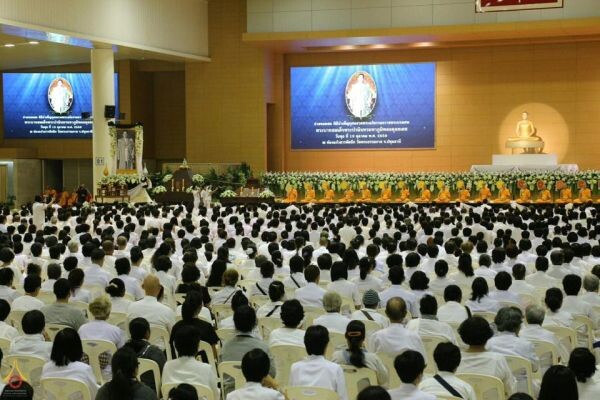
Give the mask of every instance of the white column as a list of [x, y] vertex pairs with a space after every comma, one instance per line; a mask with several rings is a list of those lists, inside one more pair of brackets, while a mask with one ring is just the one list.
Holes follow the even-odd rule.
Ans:
[[[95, 196], [97, 192], [98, 182], [103, 176], [103, 172], [106, 166], [110, 173], [114, 173], [111, 169], [112, 165], [112, 158], [110, 152], [110, 139], [107, 121], [104, 117], [104, 111], [105, 105], [115, 105], [114, 76], [114, 55], [112, 49], [91, 49], [92, 92], [93, 137], [93, 179], [94, 185], [92, 194]], [[102, 160], [104, 164], [98, 165], [97, 160]]]

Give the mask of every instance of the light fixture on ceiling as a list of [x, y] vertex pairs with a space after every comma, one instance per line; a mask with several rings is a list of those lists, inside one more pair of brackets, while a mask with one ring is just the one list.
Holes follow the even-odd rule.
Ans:
[[413, 47], [432, 47], [436, 45], [434, 42], [418, 42], [413, 44]]
[[32, 40], [28, 42], [30, 45], [38, 45], [39, 43], [39, 41]]
[[5, 45], [4, 43], [4, 47], [10, 48], [15, 47], [15, 44], [11, 43], [6, 43]]

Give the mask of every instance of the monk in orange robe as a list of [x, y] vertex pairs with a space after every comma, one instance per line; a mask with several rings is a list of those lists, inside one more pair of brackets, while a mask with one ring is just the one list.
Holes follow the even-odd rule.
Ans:
[[372, 194], [370, 190], [365, 186], [364, 186], [361, 191], [361, 196], [359, 200], [358, 201], [364, 202], [368, 202], [372, 201]]
[[510, 191], [506, 186], [502, 186], [500, 190], [499, 196], [494, 200], [494, 203], [508, 203], [512, 200], [512, 196]]
[[561, 190], [560, 193], [559, 200], [558, 198], [555, 202], [559, 204], [564, 204], [573, 202], [572, 195], [572, 191], [570, 188], [566, 187]]
[[526, 185], [520, 191], [519, 197], [516, 201], [521, 204], [528, 203], [532, 202], [531, 201], [531, 192]]
[[324, 186], [325, 190], [325, 196], [319, 201], [323, 203], [328, 202], [333, 202], [335, 199], [335, 192], [331, 189], [329, 185], [326, 185]]
[[492, 196], [491, 190], [489, 188], [487, 184], [479, 191], [479, 196], [478, 200], [482, 202], [486, 200], [489, 200]]
[[290, 187], [292, 188], [288, 191], [286, 199], [282, 202], [288, 203], [292, 203], [297, 202], [298, 197], [298, 193], [296, 188], [294, 187]]
[[431, 192], [428, 188], [424, 187], [422, 190], [420, 197], [419, 197], [414, 201], [420, 203], [431, 202]]
[[463, 187], [460, 191], [459, 189], [459, 195], [458, 200], [461, 202], [469, 202], [470, 200], [470, 192], [468, 189], [464, 188]]
[[303, 202], [312, 202], [316, 200], [316, 193], [312, 185], [307, 185], [304, 200], [303, 198]]
[[592, 195], [591, 191], [584, 182], [583, 184], [579, 191], [578, 198], [574, 200], [574, 203], [580, 204], [584, 204], [592, 201]]
[[390, 202], [392, 198], [392, 191], [390, 186], [385, 186], [380, 197], [377, 200], [377, 202]]
[[353, 202], [354, 200], [354, 191], [350, 188], [349, 188], [344, 192], [344, 196], [341, 200], [340, 198], [340, 202], [345, 202], [343, 203], [349, 202]]
[[401, 189], [400, 196], [396, 201], [396, 202], [400, 202], [404, 203], [410, 201], [410, 192], [408, 188], [405, 187]]
[[452, 199], [450, 192], [447, 188], [447, 187], [444, 186], [440, 191], [437, 198], [436, 197], [435, 202], [443, 203], [447, 203], [451, 201]]
[[65, 207], [68, 206], [69, 200], [70, 195], [68, 191], [66, 191], [66, 190], [62, 192], [59, 200], [59, 204], [61, 207]]
[[550, 191], [546, 188], [544, 188], [540, 193], [540, 194], [537, 200], [536, 199], [536, 203], [552, 203], [552, 195]]

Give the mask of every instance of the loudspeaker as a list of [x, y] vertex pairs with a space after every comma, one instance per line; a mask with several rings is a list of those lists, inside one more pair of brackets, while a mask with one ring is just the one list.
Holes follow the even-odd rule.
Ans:
[[115, 106], [113, 105], [105, 105], [104, 117], [107, 118], [114, 118], [115, 116]]

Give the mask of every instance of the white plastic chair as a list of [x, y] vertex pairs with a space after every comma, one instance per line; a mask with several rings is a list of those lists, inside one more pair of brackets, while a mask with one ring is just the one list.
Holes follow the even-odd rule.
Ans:
[[[215, 400], [215, 395], [209, 387], [201, 384], [193, 384], [192, 386], [195, 388], [199, 399], [211, 400]], [[168, 397], [170, 390], [178, 386], [181, 383], [163, 383], [161, 393], [162, 391], [162, 397], [164, 400], [168, 400]]]
[[342, 301], [341, 310], [342, 314], [350, 314], [356, 310], [356, 307], [352, 298], [342, 296]]
[[124, 331], [128, 331], [127, 326], [127, 313], [117, 312], [112, 312], [112, 310], [107, 320], [107, 322], [124, 330]]
[[544, 326], [544, 328], [554, 333], [560, 342], [568, 344], [568, 351], [570, 352], [577, 347], [577, 333], [574, 329], [561, 326]]
[[339, 400], [337, 393], [329, 389], [314, 387], [307, 387], [297, 386], [295, 387], [287, 387], [286, 392], [289, 400]]
[[446, 337], [433, 335], [420, 335], [421, 339], [425, 348], [427, 356], [425, 373], [428, 374], [432, 374], [432, 375], [437, 373], [437, 366], [434, 359], [433, 355], [436, 348], [440, 343], [444, 343], [449, 341]]
[[11, 344], [11, 340], [7, 338], [0, 338], [0, 349], [4, 355], [9, 353], [10, 346]]
[[465, 373], [456, 374], [456, 377], [470, 384], [476, 392], [477, 399], [483, 399], [490, 400], [494, 399], [498, 400], [502, 400], [506, 398], [503, 382], [499, 378], [492, 376], [479, 374]]
[[117, 350], [116, 345], [112, 342], [104, 340], [99, 340], [86, 339], [82, 340], [83, 352], [88, 355], [90, 366], [91, 366], [97, 381], [101, 385], [105, 383], [105, 379], [102, 375], [102, 371], [99, 358], [101, 354], [105, 353], [114, 354]]
[[269, 336], [272, 331], [283, 326], [283, 324], [280, 318], [268, 317], [258, 318], [258, 325], [264, 341], [268, 342]]
[[312, 325], [314, 320], [320, 316], [325, 314], [325, 310], [323, 308], [307, 306], [305, 307], [304, 308], [304, 321], [303, 325], [305, 329]]
[[587, 347], [591, 351], [593, 351], [594, 333], [594, 326], [593, 322], [589, 317], [581, 315], [573, 315], [573, 322], [574, 328], [577, 334], [577, 347]]
[[226, 387], [224, 381], [226, 376], [233, 378], [235, 384], [234, 390], [240, 389], [246, 384], [246, 380], [242, 372], [241, 367], [241, 362], [237, 361], [220, 362], [217, 369], [220, 379], [222, 388]]
[[473, 312], [474, 317], [475, 316], [479, 316], [485, 319], [490, 323], [493, 323], [496, 315], [496, 313], [492, 312]]
[[24, 315], [27, 311], [19, 310], [11, 310], [5, 322], [9, 324], [13, 327], [18, 330], [21, 335], [23, 334], [22, 325], [22, 319]]
[[534, 374], [534, 378], [540, 380], [545, 372], [550, 366], [559, 364], [559, 350], [553, 343], [545, 341], [528, 339], [534, 346], [535, 352], [538, 357], [540, 361], [540, 367]]
[[224, 328], [220, 329], [217, 329], [216, 332], [217, 335], [223, 343], [227, 341], [236, 336], [237, 332], [235, 329], [229, 328]]
[[46, 323], [45, 328], [46, 332], [51, 340], [53, 342], [58, 332], [66, 328], [70, 328], [70, 326], [59, 324]]
[[359, 368], [352, 366], [342, 365], [345, 379], [348, 397], [350, 399], [355, 399], [360, 391], [369, 386], [376, 385], [378, 384], [376, 372], [374, 370], [367, 368]]
[[156, 325], [150, 324], [150, 337], [149, 341], [152, 343], [156, 343], [158, 341], [162, 341], [163, 345], [166, 352], [167, 360], [172, 360], [173, 358], [170, 343], [170, 336], [168, 331], [164, 327]]
[[510, 369], [517, 380], [517, 391], [522, 392], [528, 393], [529, 395], [534, 396], [533, 385], [533, 376], [532, 365], [530, 361], [522, 357], [505, 355], [505, 358]]
[[224, 319], [228, 317], [233, 315], [233, 311], [231, 308], [231, 304], [216, 304], [211, 306], [211, 309], [214, 315], [217, 322], [217, 325]]
[[270, 351], [275, 362], [278, 383], [283, 386], [287, 386], [289, 382], [290, 371], [292, 364], [301, 360], [307, 357], [307, 354], [305, 348], [301, 346], [285, 345], [276, 345], [270, 347]]
[[7, 355], [4, 359], [3, 363], [8, 367], [12, 368], [15, 367], [23, 376], [27, 377], [30, 384], [35, 390], [40, 388], [40, 380], [42, 369], [46, 361], [45, 359], [37, 356], [20, 355]]
[[56, 298], [53, 292], [40, 291], [36, 297], [46, 305], [51, 304], [56, 300]]
[[338, 350], [342, 350], [347, 348], [347, 341], [344, 334], [337, 332], [329, 331], [329, 344], [326, 351], [326, 355], [325, 355], [327, 359], [331, 360], [334, 352]]
[[77, 394], [79, 394], [81, 400], [92, 400], [89, 388], [86, 384], [78, 380], [66, 378], [45, 378], [41, 380], [41, 386], [46, 398], [50, 395], [53, 399], [57, 400], [68, 399]]
[[401, 382], [395, 369], [394, 364], [395, 356], [386, 353], [380, 352], [376, 354], [381, 360], [386, 367], [388, 371], [389, 378], [388, 389], [394, 389], [400, 386]]
[[213, 347], [207, 342], [201, 340], [199, 343], [199, 351], [204, 352], [206, 355], [207, 360], [209, 365], [210, 365], [217, 370], [217, 364], [218, 364], [213, 351]]
[[161, 382], [161, 374], [159, 365], [154, 361], [149, 359], [143, 358], [138, 358], [138, 362], [139, 362], [137, 378], [140, 380], [142, 375], [147, 372], [151, 372], [153, 376], [157, 396], [158, 398], [160, 394]]
[[269, 296], [263, 295], [255, 295], [250, 298], [250, 302], [256, 310], [262, 306], [268, 303], [270, 300]]

